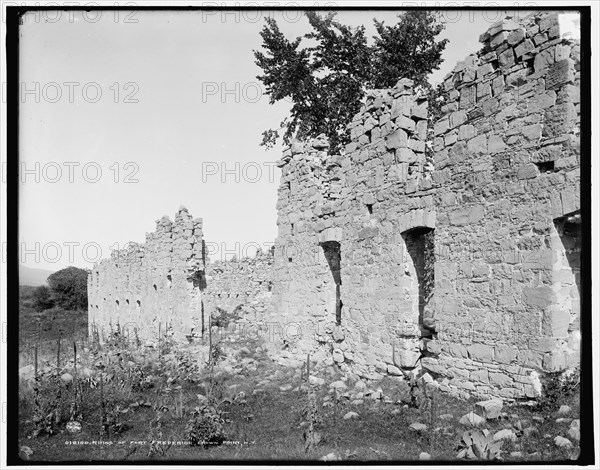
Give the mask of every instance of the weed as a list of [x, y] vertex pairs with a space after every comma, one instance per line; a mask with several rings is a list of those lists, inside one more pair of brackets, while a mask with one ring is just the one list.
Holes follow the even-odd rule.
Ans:
[[35, 427], [30, 437], [35, 437], [45, 435], [53, 435], [59, 433], [59, 428], [62, 423], [67, 421], [66, 417], [63, 413], [64, 404], [63, 395], [64, 391], [59, 377], [57, 377], [56, 372], [52, 371], [46, 376], [42, 376], [34, 383], [34, 404], [32, 421]]
[[222, 348], [219, 343], [216, 343], [211, 345], [211, 351], [210, 353], [212, 364], [214, 364], [219, 360], [225, 357], [225, 354]]
[[211, 326], [214, 326], [226, 328], [230, 322], [240, 319], [241, 315], [241, 311], [243, 306], [244, 305], [240, 304], [231, 312], [219, 307], [215, 307], [218, 313], [219, 314], [211, 316]]
[[548, 374], [543, 381], [543, 398], [537, 401], [533, 409], [535, 412], [550, 413], [554, 412], [571, 397], [579, 389], [580, 375], [580, 371], [577, 367], [575, 370], [567, 374], [563, 372]]
[[310, 355], [307, 355], [306, 365], [307, 383], [307, 403], [302, 410], [302, 416], [308, 424], [308, 426], [303, 435], [305, 442], [305, 452], [309, 452], [312, 448], [320, 443], [322, 439], [321, 434], [314, 430], [315, 428], [322, 423], [322, 418], [318, 412], [316, 394], [314, 389], [310, 384]]
[[147, 455], [150, 459], [156, 455], [164, 457], [172, 445], [170, 442], [165, 443], [163, 440], [162, 426], [163, 412], [161, 409], [157, 409], [155, 418], [150, 421], [150, 429], [148, 439], [150, 443], [149, 450]]
[[226, 421], [222, 412], [217, 407], [210, 405], [206, 405], [201, 407], [196, 407], [192, 413], [192, 417], [188, 422], [186, 429], [186, 437], [190, 442], [191, 446], [202, 446], [207, 447], [213, 445], [221, 445], [225, 440], [225, 434], [223, 425]]
[[463, 434], [457, 458], [462, 458], [488, 460], [493, 460], [497, 459], [501, 451], [502, 441], [494, 441], [492, 432], [485, 430], [473, 430], [471, 431], [467, 431]]
[[119, 404], [112, 400], [107, 403], [106, 422], [107, 427], [113, 435], [119, 435], [128, 430], [131, 429], [132, 426], [126, 423], [124, 419], [125, 415], [130, 411], [129, 408], [122, 408]]
[[322, 438], [321, 434], [316, 431], [315, 428], [322, 423], [322, 418], [318, 415], [316, 394], [312, 386], [309, 386], [307, 394], [308, 400], [306, 405], [302, 411], [302, 416], [308, 424], [307, 428], [304, 432], [303, 436], [305, 441], [305, 451], [308, 452], [315, 446], [321, 442]]

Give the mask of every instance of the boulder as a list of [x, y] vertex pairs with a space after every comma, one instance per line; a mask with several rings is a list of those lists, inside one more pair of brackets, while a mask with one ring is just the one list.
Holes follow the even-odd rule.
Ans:
[[356, 382], [354, 386], [355, 389], [360, 391], [364, 391], [368, 388], [367, 387], [364, 381], [360, 380]]
[[423, 431], [427, 429], [427, 425], [426, 425], [422, 423], [415, 422], [415, 423], [410, 424], [409, 428], [415, 431], [419, 432]]
[[556, 436], [554, 440], [555, 445], [562, 448], [568, 448], [573, 447], [573, 445], [570, 440], [565, 438], [561, 436]]
[[338, 349], [337, 349], [333, 351], [333, 360], [337, 363], [343, 363], [345, 359], [344, 360], [344, 355], [342, 351]]
[[516, 435], [512, 430], [508, 429], [502, 429], [494, 434], [493, 437], [494, 441], [507, 440], [511, 441], [515, 441], [517, 440], [517, 436]]
[[473, 412], [470, 412], [461, 417], [459, 423], [466, 426], [472, 426], [476, 427], [482, 425], [487, 421], [482, 417]]
[[319, 377], [313, 376], [311, 375], [309, 379], [309, 383], [312, 385], [317, 385], [319, 386], [324, 385], [325, 381], [324, 379]]
[[61, 375], [61, 379], [64, 383], [68, 384], [72, 382], [73, 382], [73, 377], [72, 375], [68, 373], [65, 373]]
[[570, 414], [571, 412], [571, 408], [567, 405], [562, 405], [559, 409], [558, 411], [558, 415], [564, 416]]
[[501, 412], [503, 405], [502, 401], [498, 399], [491, 399], [477, 402], [476, 406], [478, 410], [482, 415], [486, 419], [496, 419], [500, 417]]
[[569, 437], [575, 441], [580, 441], [580, 428], [578, 427], [571, 427], [568, 431], [568, 433]]
[[343, 381], [339, 380], [334, 382], [333, 381], [330, 385], [330, 388], [341, 390], [344, 390], [348, 388], [346, 384]]

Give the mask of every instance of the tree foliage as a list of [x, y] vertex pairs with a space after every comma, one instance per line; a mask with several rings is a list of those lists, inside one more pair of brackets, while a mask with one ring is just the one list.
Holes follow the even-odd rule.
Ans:
[[54, 273], [48, 277], [48, 283], [51, 291], [51, 295], [55, 305], [66, 310], [87, 310], [87, 288], [88, 270], [71, 266]]
[[[367, 89], [393, 87], [399, 78], [407, 77], [415, 80], [415, 85], [429, 88], [426, 79], [428, 74], [439, 67], [442, 61], [441, 54], [448, 40], [435, 41], [436, 36], [443, 30], [444, 25], [435, 13], [422, 10], [412, 10], [399, 15], [398, 24], [388, 26], [374, 19], [377, 34], [372, 45], [368, 44], [364, 26], [350, 27], [336, 21], [334, 12], [321, 16], [312, 11], [305, 12], [313, 31], [291, 41], [285, 37], [274, 19], [265, 17], [266, 23], [261, 31], [263, 51], [254, 51], [255, 63], [264, 71], [257, 78], [264, 84], [271, 104], [286, 99], [292, 102], [290, 117], [281, 122], [279, 129], [264, 130], [262, 145], [272, 147], [281, 134], [285, 143], [289, 143], [292, 138], [304, 139], [324, 133], [329, 139], [331, 152], [339, 152], [340, 148], [350, 140], [346, 126], [360, 109], [361, 101]], [[302, 46], [303, 39], [307, 40], [310, 45]]]

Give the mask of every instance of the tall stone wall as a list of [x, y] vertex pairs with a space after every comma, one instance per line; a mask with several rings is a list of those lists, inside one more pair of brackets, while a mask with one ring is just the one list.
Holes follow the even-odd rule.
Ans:
[[534, 396], [536, 392], [530, 379], [531, 371], [559, 371], [576, 364], [579, 359], [579, 195], [580, 191], [579, 106], [579, 48], [576, 42], [561, 38], [558, 14], [534, 17], [526, 26], [507, 20], [495, 25], [480, 38], [485, 50], [459, 63], [444, 84], [448, 99], [443, 107], [444, 116], [435, 124], [435, 175], [441, 186], [435, 197], [437, 220], [435, 232], [436, 257], [435, 270], [435, 336], [426, 346], [432, 357], [423, 358], [424, 367], [451, 378], [450, 385], [466, 391], [493, 392], [505, 397]]
[[281, 161], [282, 175], [278, 204], [279, 230], [275, 254], [274, 311], [283, 317], [281, 322], [297, 322], [302, 331], [295, 346], [303, 352], [313, 350], [319, 343], [331, 349], [337, 362], [363, 376], [374, 378], [384, 373], [400, 374], [398, 367], [414, 367], [420, 356], [421, 329], [418, 276], [423, 259], [413, 260], [410, 234], [413, 229], [426, 231], [435, 226], [434, 191], [431, 162], [425, 157], [427, 103], [425, 99], [414, 95], [411, 80], [403, 79], [393, 89], [372, 91], [368, 96], [362, 110], [351, 123], [352, 142], [348, 145], [344, 156], [327, 156], [328, 145], [321, 137], [304, 145], [295, 143]]
[[103, 260], [94, 266], [88, 279], [89, 323], [92, 330], [97, 328], [107, 334], [110, 328], [116, 328], [117, 324], [132, 335], [135, 328], [140, 338], [157, 339], [160, 330], [163, 334], [170, 327], [176, 335], [181, 338], [199, 328], [202, 322], [201, 313], [202, 291], [205, 287], [205, 265], [202, 232], [202, 219], [194, 219], [185, 208], [180, 208], [172, 222], [166, 215], [156, 222], [156, 232], [146, 233], [146, 242], [141, 244], [131, 243], [127, 249], [114, 251], [109, 259]]
[[[306, 143], [294, 142], [279, 163], [282, 173], [278, 204], [278, 231], [274, 263], [273, 314], [281, 323], [296, 323], [300, 330], [291, 350], [300, 353], [327, 348], [341, 367], [368, 378], [421, 366], [443, 379], [443, 387], [461, 395], [520, 397], [539, 394], [539, 373], [568, 369], [578, 362], [580, 225], [579, 204], [579, 49], [576, 42], [562, 37], [557, 14], [531, 16], [525, 25], [507, 20], [491, 26], [481, 37], [485, 49], [461, 62], [446, 80], [442, 117], [429, 128], [427, 102], [412, 90], [412, 82], [403, 78], [393, 89], [372, 91], [350, 125], [352, 141], [341, 155], [327, 155], [328, 145], [323, 136]], [[435, 134], [432, 152], [427, 152], [428, 129]]]

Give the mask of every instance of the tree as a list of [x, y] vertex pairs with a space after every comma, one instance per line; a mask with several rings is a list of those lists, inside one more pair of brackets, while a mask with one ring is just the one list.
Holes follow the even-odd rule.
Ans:
[[447, 44], [447, 38], [437, 42], [435, 38], [443, 31], [445, 25], [438, 20], [437, 14], [422, 10], [412, 10], [403, 15], [399, 15], [399, 22], [392, 26], [385, 26], [384, 22], [373, 20], [379, 37], [375, 37], [373, 63], [374, 84], [375, 88], [383, 88], [393, 86], [399, 79], [404, 77], [412, 79], [416, 85], [428, 88], [427, 75], [438, 69], [442, 62], [441, 55]]
[[88, 270], [71, 266], [54, 273], [48, 277], [48, 283], [50, 287], [55, 305], [66, 310], [87, 310], [87, 288]]
[[45, 285], [41, 285], [35, 289], [32, 294], [33, 307], [36, 311], [40, 312], [54, 307], [54, 302], [51, 291], [49, 287]]
[[[255, 62], [264, 73], [256, 77], [264, 84], [271, 104], [287, 98], [293, 103], [289, 119], [284, 119], [279, 128], [264, 131], [261, 146], [272, 147], [283, 131], [283, 141], [288, 144], [293, 138], [304, 139], [324, 133], [329, 138], [330, 152], [336, 153], [350, 140], [346, 127], [354, 115], [359, 111], [362, 99], [369, 88], [385, 88], [394, 86], [398, 79], [405, 77], [413, 79], [416, 85], [428, 88], [426, 76], [441, 65], [441, 54], [448, 40], [435, 41], [435, 37], [445, 28], [436, 13], [420, 10], [412, 10], [400, 15], [398, 23], [392, 27], [373, 19], [378, 36], [374, 37], [374, 45], [368, 45], [364, 26], [353, 28], [342, 24], [335, 20], [336, 13], [330, 13], [323, 17], [312, 11], [305, 12], [313, 31], [291, 41], [284, 36], [273, 18], [265, 18], [266, 23], [261, 31], [263, 52], [254, 50]], [[308, 39], [313, 45], [301, 48], [302, 39]]]

